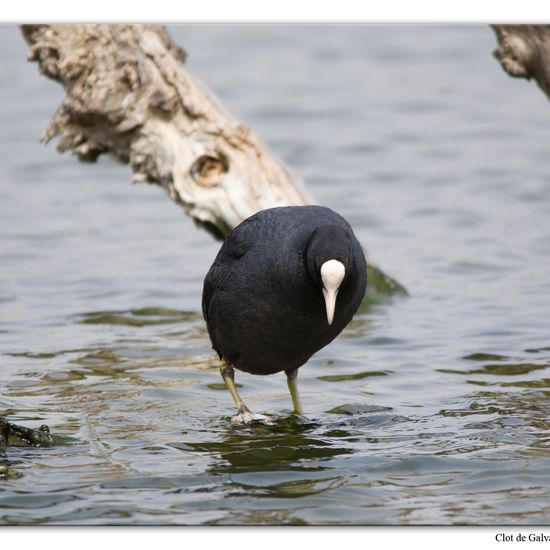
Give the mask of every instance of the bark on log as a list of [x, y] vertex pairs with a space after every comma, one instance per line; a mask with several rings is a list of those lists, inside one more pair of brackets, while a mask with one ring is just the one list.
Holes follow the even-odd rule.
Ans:
[[492, 53], [500, 62], [502, 67], [510, 76], [529, 80], [533, 77], [550, 100], [550, 25], [492, 25], [500, 46]]
[[[172, 42], [164, 28], [154, 25], [110, 25], [72, 24], [68, 25], [23, 25], [23, 33], [31, 48], [28, 58], [39, 63], [41, 73], [64, 85], [66, 95], [42, 138], [46, 141], [59, 137], [59, 152], [72, 151], [82, 161], [95, 161], [100, 154], [107, 154], [116, 160], [130, 165], [134, 181], [145, 181], [161, 185], [176, 202], [198, 223], [220, 239], [242, 221], [259, 210], [282, 205], [299, 205], [313, 202], [299, 179], [282, 163], [274, 158], [256, 134], [228, 114], [219, 102], [184, 66], [186, 54]], [[373, 297], [406, 291], [401, 285], [385, 274], [368, 258], [370, 280], [368, 293]]]

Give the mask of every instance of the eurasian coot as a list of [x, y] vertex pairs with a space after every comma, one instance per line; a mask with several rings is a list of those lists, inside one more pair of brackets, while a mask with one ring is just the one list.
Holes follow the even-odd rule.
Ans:
[[238, 407], [234, 422], [244, 422], [261, 417], [252, 414], [240, 397], [234, 383], [234, 368], [257, 375], [267, 375], [285, 371], [295, 413], [303, 414], [296, 384], [297, 370], [316, 352], [332, 341], [350, 321], [362, 301], [366, 287], [366, 261], [361, 247], [347, 221], [329, 208], [318, 206], [291, 206], [273, 208], [261, 211], [244, 221], [228, 235], [204, 281], [202, 309], [212, 343], [221, 360], [221, 374]]

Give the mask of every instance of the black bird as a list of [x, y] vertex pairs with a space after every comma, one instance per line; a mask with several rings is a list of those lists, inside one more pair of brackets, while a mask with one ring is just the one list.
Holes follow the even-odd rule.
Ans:
[[238, 394], [234, 382], [234, 368], [257, 375], [267, 375], [285, 371], [295, 413], [303, 414], [296, 384], [297, 370], [316, 352], [332, 341], [350, 321], [361, 303], [366, 289], [366, 261], [361, 247], [347, 221], [331, 209], [319, 206], [289, 206], [263, 210], [245, 220], [228, 235], [204, 280], [202, 307], [211, 341], [221, 360], [220, 372], [238, 407], [234, 422], [245, 422], [262, 416], [253, 415]]

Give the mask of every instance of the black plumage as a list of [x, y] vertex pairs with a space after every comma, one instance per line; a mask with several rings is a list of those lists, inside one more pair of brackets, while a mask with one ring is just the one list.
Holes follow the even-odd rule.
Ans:
[[[333, 210], [319, 206], [295, 206], [274, 208], [261, 211], [244, 221], [228, 235], [204, 281], [202, 308], [213, 347], [222, 360], [222, 375], [229, 373], [232, 382], [232, 367], [254, 374], [265, 375], [283, 371], [295, 377], [296, 370], [316, 352], [334, 339], [350, 321], [362, 301], [366, 287], [366, 261], [360, 245], [347, 221]], [[336, 303], [332, 324], [328, 322], [320, 270], [323, 264], [333, 259], [345, 266], [345, 274], [337, 291]], [[235, 399], [239, 408], [245, 407], [235, 390]]]

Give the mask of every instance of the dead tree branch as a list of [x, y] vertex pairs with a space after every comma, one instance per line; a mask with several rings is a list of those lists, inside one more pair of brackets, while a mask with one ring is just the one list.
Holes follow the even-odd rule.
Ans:
[[[176, 202], [198, 223], [220, 238], [245, 219], [259, 210], [276, 206], [313, 203], [300, 180], [281, 162], [272, 155], [256, 134], [228, 114], [218, 101], [184, 66], [186, 54], [173, 43], [165, 30], [157, 25], [111, 25], [73, 24], [69, 25], [26, 25], [21, 28], [31, 48], [28, 58], [39, 63], [40, 72], [64, 85], [66, 95], [42, 138], [46, 141], [59, 137], [59, 152], [72, 151], [82, 161], [95, 161], [102, 153], [131, 166], [134, 181], [145, 181], [161, 185]], [[401, 285], [383, 273], [368, 258], [371, 295], [405, 292]]]

